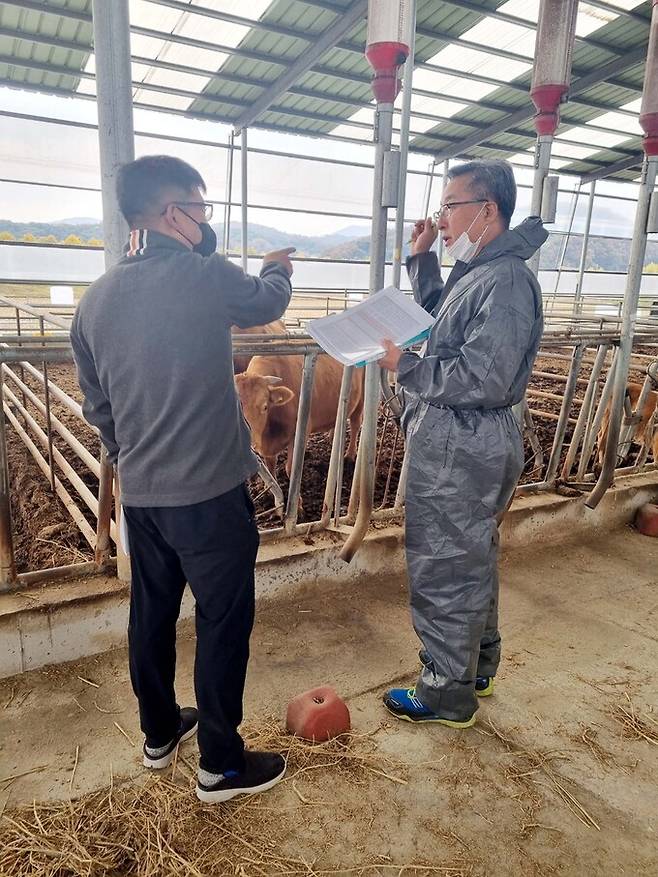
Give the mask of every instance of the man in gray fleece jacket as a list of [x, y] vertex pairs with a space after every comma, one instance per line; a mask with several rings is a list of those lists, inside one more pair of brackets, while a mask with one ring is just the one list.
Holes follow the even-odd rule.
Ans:
[[197, 709], [178, 707], [174, 693], [176, 624], [186, 581], [196, 598], [197, 649], [195, 671], [200, 759], [197, 793], [203, 801], [213, 802], [268, 788], [280, 779], [286, 767], [281, 755], [246, 751], [238, 731], [254, 610], [254, 569], [259, 537], [245, 481], [258, 470], [233, 380], [231, 326], [247, 327], [268, 323], [283, 315], [291, 295], [291, 248], [265, 256], [259, 278], [247, 275], [216, 252], [216, 237], [209, 223], [213, 205], [204, 202], [205, 183], [195, 168], [172, 156], [146, 156], [120, 168], [117, 185], [120, 208], [132, 230], [125, 257], [88, 288], [75, 314], [70, 335], [88, 422], [98, 428], [110, 461], [118, 467], [131, 556], [132, 578], [129, 632], [130, 676], [139, 705], [146, 767], [164, 768], [172, 761], [178, 743], [197, 731]]

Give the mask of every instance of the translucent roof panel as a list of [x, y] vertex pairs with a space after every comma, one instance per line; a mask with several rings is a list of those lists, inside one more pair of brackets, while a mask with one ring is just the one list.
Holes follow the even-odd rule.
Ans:
[[431, 58], [427, 62], [467, 73], [474, 73], [493, 78], [503, 83], [510, 82], [532, 68], [532, 62], [525, 63], [488, 54], [485, 50], [481, 51], [453, 44], [444, 48]]
[[[635, 135], [639, 136], [642, 132], [638, 120], [626, 115], [615, 112], [609, 112], [588, 121], [586, 125], [596, 125], [619, 130], [621, 132], [627, 132], [628, 136]], [[598, 142], [603, 142], [599, 139], [609, 136], [597, 131], [592, 133]]]
[[462, 35], [463, 39], [480, 44], [484, 47], [490, 47], [512, 51], [517, 54], [532, 58], [534, 54], [535, 44], [535, 30], [501, 20], [487, 17]]
[[441, 94], [453, 94], [458, 97], [478, 101], [497, 88], [493, 85], [464, 78], [445, 74], [421, 68], [416, 68], [413, 75], [413, 87]]
[[[617, 135], [611, 133], [596, 131], [586, 127], [578, 126], [562, 128], [556, 139], [561, 138], [582, 143], [597, 149], [613, 147], [629, 139], [628, 136], [623, 134]], [[592, 120], [592, 124], [604, 124], [599, 116], [599, 118]]]
[[[534, 165], [534, 152], [521, 152], [513, 155], [508, 159], [512, 164], [518, 164], [531, 167]], [[550, 167], [552, 170], [556, 170], [569, 164], [569, 161], [555, 158], [551, 158]]]

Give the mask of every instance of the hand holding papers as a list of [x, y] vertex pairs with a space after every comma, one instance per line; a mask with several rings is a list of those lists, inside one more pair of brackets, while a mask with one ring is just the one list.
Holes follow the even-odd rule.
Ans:
[[308, 332], [326, 352], [346, 366], [358, 366], [375, 361], [383, 356], [385, 352], [381, 342], [388, 338], [401, 348], [426, 338], [435, 319], [409, 297], [396, 288], [391, 286], [369, 296], [358, 304], [340, 313], [309, 321]]

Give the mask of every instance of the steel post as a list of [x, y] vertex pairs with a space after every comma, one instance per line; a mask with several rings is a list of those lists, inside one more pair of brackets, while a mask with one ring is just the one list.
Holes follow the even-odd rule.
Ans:
[[[134, 134], [132, 104], [129, 5], [128, 0], [92, 0], [100, 162], [105, 252], [105, 264], [108, 269], [121, 258], [128, 229], [119, 208], [116, 192], [116, 176], [120, 166], [134, 159]], [[129, 559], [117, 543], [117, 575], [121, 581], [130, 581]]]
[[331, 452], [324, 497], [322, 515], [320, 522], [322, 527], [327, 527], [335, 507], [339, 513], [339, 487], [342, 480], [342, 468], [341, 464], [343, 459], [348, 408], [354, 367], [345, 367], [343, 371], [336, 416], [336, 421], [333, 436]]
[[599, 379], [609, 347], [608, 345], [599, 345], [597, 352], [574, 430], [565, 462], [562, 469], [561, 478], [566, 481], [570, 474], [574, 464], [579, 446], [589, 419], [589, 414], [594, 398]]
[[[443, 164], [441, 198], [442, 199], [448, 182], [449, 162], [447, 158]], [[439, 234], [437, 245], [437, 256], [440, 270], [441, 270], [444, 247], [443, 238]], [[425, 216], [429, 215], [429, 203], [428, 206], [428, 210]]]
[[582, 314], [583, 298], [583, 291], [584, 275], [586, 268], [587, 256], [591, 226], [593, 207], [595, 198], [596, 180], [592, 180], [590, 187], [590, 191], [588, 201], [587, 213], [582, 245], [575, 295], [574, 310], [577, 315]]
[[[541, 216], [544, 181], [549, 174], [551, 151], [553, 140], [552, 135], [541, 135], [537, 138], [535, 150], [535, 164], [530, 212], [531, 216]], [[539, 269], [541, 247], [528, 261], [528, 266], [537, 276]]]
[[248, 273], [248, 162], [247, 129], [246, 127], [241, 130], [241, 259], [242, 269], [244, 273]]
[[584, 345], [578, 345], [575, 349], [565, 389], [551, 453], [545, 477], [546, 482], [551, 483], [555, 480], [563, 447], [571, 410], [575, 396], [585, 348]]
[[[380, 392], [379, 365], [375, 362], [366, 365], [364, 414], [358, 452], [359, 468], [359, 506], [354, 527], [340, 553], [341, 559], [350, 562], [363, 539], [368, 527], [373, 506], [375, 471], [375, 454], [378, 407]], [[375, 116], [375, 154], [374, 171], [369, 295], [373, 295], [384, 286], [386, 252], [387, 208], [382, 205], [383, 183], [385, 155], [390, 151], [392, 135], [393, 103], [378, 103]]]
[[400, 171], [398, 197], [396, 208], [394, 244], [392, 271], [392, 283], [394, 287], [400, 288], [402, 251], [403, 245], [406, 187], [408, 160], [410, 122], [412, 95], [412, 86], [415, 52], [416, 0], [409, 0], [409, 54], [405, 63], [403, 85], [403, 95], [400, 124]]
[[313, 352], [305, 355], [303, 365], [292, 461], [291, 463], [288, 499], [284, 522], [285, 533], [292, 533], [297, 522], [302, 474], [312, 397], [314, 371], [318, 353]]
[[617, 451], [630, 363], [647, 239], [647, 225], [651, 200], [655, 185], [658, 168], [658, 155], [647, 155], [644, 160], [636, 213], [622, 315], [622, 326], [605, 454], [601, 473], [594, 489], [585, 504], [591, 509], [595, 509], [613, 480], [617, 457]]
[[228, 142], [227, 161], [226, 194], [224, 209], [224, 225], [223, 234], [222, 253], [225, 257], [229, 252], [230, 238], [231, 210], [233, 178], [234, 145], [235, 133], [231, 131]]
[[11, 509], [10, 500], [10, 486], [5, 427], [3, 381], [0, 376], [0, 591], [10, 589], [16, 583], [16, 571], [13, 547]]

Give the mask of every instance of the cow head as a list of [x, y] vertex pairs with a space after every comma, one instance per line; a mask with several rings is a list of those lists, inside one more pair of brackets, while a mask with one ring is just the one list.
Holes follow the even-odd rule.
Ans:
[[270, 409], [287, 404], [295, 397], [293, 391], [284, 386], [280, 386], [281, 378], [274, 376], [265, 376], [253, 375], [245, 372], [235, 376], [236, 387], [240, 398], [244, 416], [251, 429], [254, 447], [258, 453], [262, 453], [261, 444], [268, 420]]

